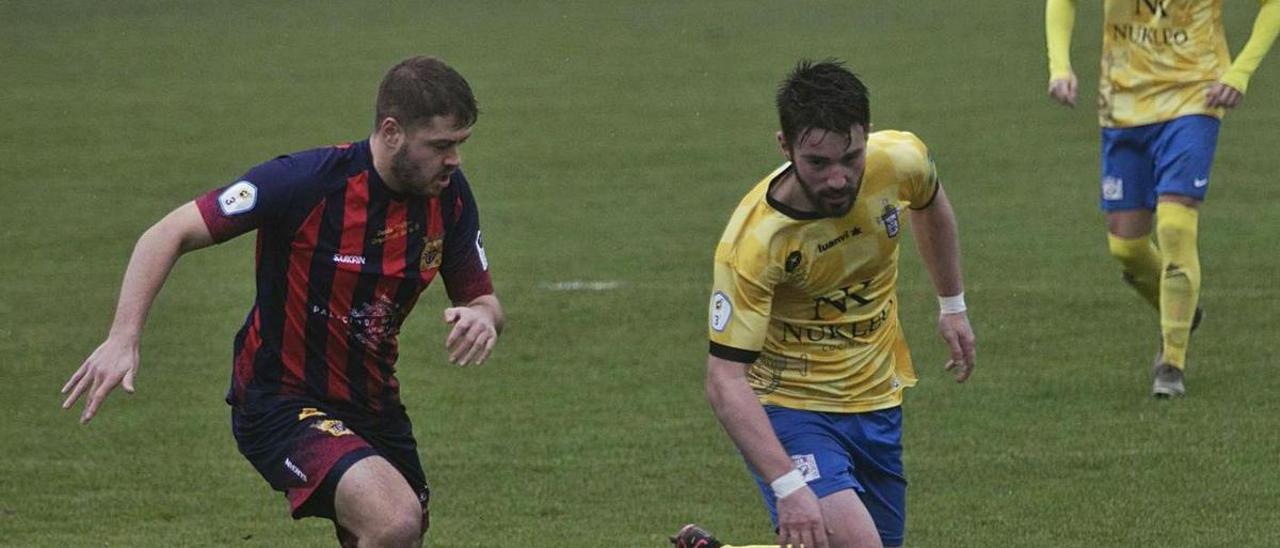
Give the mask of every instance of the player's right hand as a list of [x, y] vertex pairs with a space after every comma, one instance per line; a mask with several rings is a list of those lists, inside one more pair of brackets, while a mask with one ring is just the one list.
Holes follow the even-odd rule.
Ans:
[[1050, 81], [1048, 92], [1051, 97], [1062, 105], [1073, 107], [1076, 105], [1077, 93], [1077, 78], [1073, 72], [1066, 77], [1054, 79]]
[[779, 525], [778, 545], [783, 546], [814, 548], [828, 548], [828, 541], [824, 521], [817, 498], [812, 489], [806, 486], [777, 501], [778, 527]]
[[1209, 107], [1215, 107], [1234, 108], [1243, 100], [1243, 93], [1230, 85], [1223, 82], [1216, 82], [1206, 93], [1206, 105]]
[[89, 356], [61, 389], [61, 394], [68, 394], [67, 398], [62, 405], [63, 409], [69, 409], [87, 390], [88, 396], [80, 418], [80, 424], [88, 424], [110, 392], [118, 385], [122, 385], [127, 393], [134, 393], [134, 381], [139, 361], [138, 345], [134, 342], [123, 342], [109, 337]]

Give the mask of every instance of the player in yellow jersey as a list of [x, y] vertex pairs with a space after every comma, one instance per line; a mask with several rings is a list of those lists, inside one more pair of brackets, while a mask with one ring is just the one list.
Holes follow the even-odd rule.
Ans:
[[[1105, 20], [1098, 103], [1102, 135], [1101, 206], [1107, 217], [1109, 252], [1122, 264], [1125, 280], [1160, 313], [1162, 342], [1153, 365], [1152, 394], [1158, 397], [1183, 396], [1188, 338], [1201, 316], [1198, 304], [1201, 278], [1197, 247], [1198, 211], [1207, 191], [1221, 116], [1241, 101], [1249, 79], [1280, 31], [1280, 0], [1259, 0], [1260, 8], [1250, 39], [1235, 61], [1231, 63], [1221, 20], [1222, 0], [1104, 0]], [[1078, 82], [1070, 64], [1069, 51], [1076, 0], [1047, 0], [1046, 29], [1050, 69], [1049, 95], [1064, 105], [1075, 106]], [[1157, 246], [1150, 237], [1154, 218]]]
[[924, 144], [909, 132], [871, 132], [866, 86], [837, 61], [800, 63], [779, 88], [776, 101], [782, 129], [777, 136], [785, 162], [756, 185], [737, 206], [716, 249], [709, 317], [710, 352], [705, 390], [716, 415], [749, 464], [778, 530], [778, 543], [809, 547], [900, 546], [904, 539], [906, 485], [901, 458], [902, 391], [917, 381], [899, 322], [896, 290], [899, 245], [909, 212], [914, 239], [942, 302], [939, 330], [950, 347], [951, 370], [962, 383], [974, 365], [974, 339], [965, 310], [957, 231], [953, 212]]

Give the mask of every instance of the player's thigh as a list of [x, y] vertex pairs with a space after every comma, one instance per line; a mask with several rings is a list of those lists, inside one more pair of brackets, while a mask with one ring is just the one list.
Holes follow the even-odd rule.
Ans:
[[379, 421], [377, 427], [365, 428], [361, 433], [377, 450], [379, 455], [387, 460], [401, 475], [411, 488], [421, 508], [422, 520], [422, 530], [425, 532], [429, 525], [429, 511], [430, 491], [425, 473], [418, 455], [417, 442], [412, 432], [412, 426], [407, 417], [392, 417]]
[[900, 406], [888, 409], [854, 414], [846, 420], [848, 424], [845, 429], [848, 434], [851, 446], [850, 451], [853, 458], [853, 475], [859, 486], [857, 495], [873, 522], [882, 543], [886, 546], [897, 546], [903, 543], [905, 536], [907, 482], [902, 456], [903, 452], [902, 439], [903, 414]]
[[[819, 499], [840, 491], [860, 488], [852, 474], [852, 459], [838, 433], [829, 414], [783, 408], [774, 406], [766, 406], [766, 413], [779, 440], [808, 485]], [[751, 470], [774, 525], [777, 528], [777, 501], [768, 482]]]
[[381, 535], [389, 531], [414, 532], [420, 537], [423, 517], [422, 508], [414, 491], [401, 473], [387, 460], [379, 456], [368, 456], [351, 465], [339, 479], [334, 498], [334, 505], [338, 524], [358, 538], [363, 539]]
[[365, 440], [346, 427], [343, 421], [334, 418], [308, 402], [297, 400], [262, 400], [250, 408], [238, 408], [232, 410], [233, 430], [239, 449], [274, 489], [284, 492], [294, 518], [313, 516], [333, 518], [331, 477], [339, 477], [350, 464], [376, 452]]
[[881, 536], [873, 519], [858, 494], [849, 489], [829, 494], [819, 500], [828, 534], [830, 548], [861, 548], [882, 546]]
[[1135, 128], [1103, 128], [1101, 142], [1101, 174], [1100, 207], [1105, 212], [1132, 210], [1154, 210], [1156, 193], [1155, 188], [1156, 183], [1153, 147], [1159, 129], [1154, 125]]
[[1211, 116], [1193, 115], [1178, 118], [1164, 123], [1154, 148], [1155, 160], [1156, 193], [1162, 198], [1175, 196], [1190, 200], [1193, 206], [1204, 200], [1209, 187], [1211, 170], [1221, 121]]

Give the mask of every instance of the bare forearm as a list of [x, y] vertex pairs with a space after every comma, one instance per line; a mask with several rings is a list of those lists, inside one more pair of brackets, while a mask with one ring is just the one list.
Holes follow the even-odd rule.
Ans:
[[109, 337], [122, 338], [136, 343], [151, 306], [177, 260], [185, 252], [212, 244], [212, 239], [201, 224], [198, 230], [190, 230], [193, 214], [199, 219], [194, 204], [189, 204], [174, 211], [146, 231], [138, 240], [127, 266]]
[[765, 412], [744, 378], [735, 377], [725, 378], [711, 374], [708, 379], [706, 389], [708, 399], [720, 423], [751, 466], [767, 481], [772, 481], [794, 468], [791, 460], [778, 440]]
[[964, 288], [961, 269], [961, 261], [957, 225], [953, 210], [943, 190], [939, 188], [939, 194], [927, 209], [912, 211], [911, 224], [918, 251], [939, 296], [952, 296], [960, 294]]

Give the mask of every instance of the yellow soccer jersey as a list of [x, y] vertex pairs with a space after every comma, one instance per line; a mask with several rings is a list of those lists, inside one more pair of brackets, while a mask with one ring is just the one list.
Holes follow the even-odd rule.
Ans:
[[904, 388], [917, 382], [897, 316], [896, 285], [899, 245], [904, 227], [904, 207], [925, 208], [932, 202], [940, 185], [925, 145], [910, 132], [882, 131], [869, 135], [864, 174], [852, 209], [841, 218], [823, 218], [795, 211], [768, 197], [769, 188], [793, 168], [787, 162], [756, 185], [738, 205], [716, 249], [714, 279], [709, 315], [710, 354], [724, 359], [751, 364], [747, 377], [762, 403], [798, 409], [832, 412], [866, 412], [900, 405]]
[[1221, 118], [1224, 109], [1206, 107], [1206, 93], [1229, 67], [1230, 59], [1221, 18], [1222, 0], [1106, 0], [1104, 37], [1099, 94], [1100, 123], [1105, 127], [1128, 127], [1154, 123], [1192, 114], [1206, 114]]
[[[1100, 123], [1105, 127], [1129, 127], [1160, 122], [1191, 114], [1206, 114], [1221, 118], [1223, 109], [1206, 107], [1206, 93], [1215, 82], [1220, 81], [1243, 93], [1247, 90], [1249, 80], [1280, 32], [1280, 0], [1257, 0], [1260, 7], [1250, 38], [1234, 61], [1230, 62], [1221, 19], [1222, 0], [1104, 0], [1105, 19], [1099, 102]], [[1069, 43], [1074, 21], [1076, 0], [1046, 0], [1046, 34], [1052, 80], [1070, 75]]]

